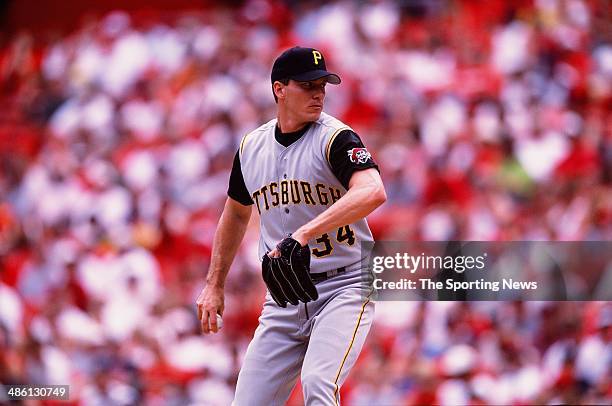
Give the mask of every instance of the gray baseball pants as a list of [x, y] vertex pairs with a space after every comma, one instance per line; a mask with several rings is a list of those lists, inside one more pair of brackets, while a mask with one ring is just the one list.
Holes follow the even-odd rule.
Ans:
[[286, 309], [279, 307], [268, 294], [253, 339], [248, 347], [238, 379], [233, 406], [261, 406], [284, 405], [289, 397], [300, 372], [305, 404], [309, 406], [322, 405], [340, 405], [339, 390], [357, 359], [373, 321], [375, 304], [371, 298], [371, 284], [366, 281], [361, 270], [356, 269], [315, 284], [320, 295], [316, 301], [295, 306], [288, 304]]

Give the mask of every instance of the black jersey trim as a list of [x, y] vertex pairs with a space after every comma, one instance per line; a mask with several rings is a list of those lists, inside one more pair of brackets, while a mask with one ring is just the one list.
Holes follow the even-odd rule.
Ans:
[[237, 151], [234, 157], [231, 171], [227, 193], [229, 197], [245, 206], [249, 206], [255, 203], [254, 202], [246, 186], [242, 171], [239, 151]]
[[333, 133], [328, 142], [326, 149], [326, 158], [331, 167], [330, 157], [331, 147], [335, 139], [342, 131], [347, 130], [352, 130], [350, 127], [346, 126], [338, 129]]

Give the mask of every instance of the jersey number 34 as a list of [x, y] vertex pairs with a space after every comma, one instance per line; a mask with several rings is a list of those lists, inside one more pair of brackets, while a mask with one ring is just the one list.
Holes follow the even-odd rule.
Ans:
[[[315, 241], [322, 246], [314, 248], [311, 251], [313, 255], [319, 258], [331, 255], [334, 249], [333, 245], [331, 241], [328, 233], [325, 233], [319, 237]], [[355, 235], [353, 231], [349, 225], [345, 225], [338, 228], [336, 235], [336, 241], [339, 243], [344, 243], [350, 246], [354, 245], [355, 241]]]

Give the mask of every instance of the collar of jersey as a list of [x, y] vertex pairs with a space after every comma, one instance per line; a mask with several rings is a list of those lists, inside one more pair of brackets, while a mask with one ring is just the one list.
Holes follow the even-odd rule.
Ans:
[[277, 142], [286, 148], [301, 138], [304, 134], [310, 127], [313, 123], [309, 123], [301, 129], [297, 131], [288, 133], [282, 133], [278, 125], [275, 126], [275, 138]]

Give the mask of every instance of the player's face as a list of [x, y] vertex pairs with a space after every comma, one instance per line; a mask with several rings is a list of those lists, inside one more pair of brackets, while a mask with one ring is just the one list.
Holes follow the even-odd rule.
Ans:
[[325, 97], [325, 87], [327, 83], [327, 78], [323, 78], [312, 81], [300, 82], [290, 80], [286, 88], [287, 96], [285, 100], [287, 109], [298, 121], [307, 122], [316, 121], [319, 117], [322, 111]]

